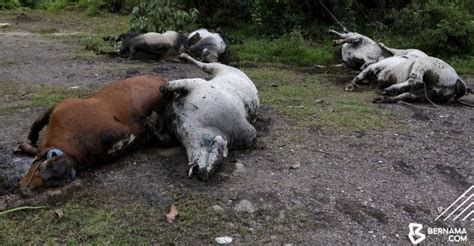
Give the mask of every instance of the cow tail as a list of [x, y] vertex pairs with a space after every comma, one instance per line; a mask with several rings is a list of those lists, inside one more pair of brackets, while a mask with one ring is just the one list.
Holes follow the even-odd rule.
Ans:
[[33, 123], [30, 129], [30, 131], [28, 135], [28, 138], [33, 145], [37, 145], [36, 144], [39, 138], [39, 133], [44, 127], [44, 126], [48, 125], [50, 116], [54, 109], [54, 106], [49, 109], [40, 115]]

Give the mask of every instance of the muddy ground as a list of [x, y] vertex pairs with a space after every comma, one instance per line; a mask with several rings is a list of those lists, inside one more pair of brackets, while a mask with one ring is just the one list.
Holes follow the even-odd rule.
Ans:
[[[50, 206], [67, 210], [67, 201], [93, 200], [95, 205], [113, 209], [128, 204], [142, 204], [162, 212], [171, 203], [177, 204], [178, 210], [186, 210], [186, 199], [195, 199], [201, 208], [177, 218], [173, 226], [160, 222], [159, 226], [172, 228], [166, 232], [176, 234], [171, 237], [142, 230], [130, 232], [131, 238], [160, 243], [176, 242], [180, 244], [212, 244], [217, 236], [231, 236], [236, 244], [248, 243], [293, 244], [408, 244], [408, 223], [417, 222], [431, 227], [454, 226], [452, 222], [433, 222], [437, 215], [473, 184], [474, 112], [472, 108], [448, 105], [441, 109], [433, 109], [431, 105], [421, 104], [415, 106], [395, 104], [376, 106], [396, 115], [403, 130], [397, 127], [388, 127], [381, 130], [348, 131], [335, 128], [302, 126], [270, 105], [262, 106], [261, 119], [269, 121], [267, 129], [261, 128], [257, 149], [233, 152], [221, 171], [208, 182], [188, 178], [185, 153], [181, 148], [161, 149], [151, 147], [130, 153], [113, 163], [80, 173], [81, 188], [67, 197], [54, 202]], [[18, 177], [27, 169], [31, 159], [13, 155], [12, 148], [25, 139], [31, 122], [45, 109], [48, 102], [35, 104], [42, 95], [31, 96], [35, 90], [48, 91], [60, 86], [63, 90], [84, 90], [86, 95], [115, 80], [138, 74], [159, 74], [171, 79], [207, 76], [192, 65], [183, 63], [149, 62], [91, 55], [77, 55], [83, 48], [76, 42], [56, 37], [15, 31], [0, 33], [0, 103], [3, 107], [0, 111], [0, 196], [14, 193], [13, 185]], [[0, 219], [15, 221], [28, 220], [36, 211], [28, 211]], [[426, 243], [445, 242], [446, 237], [431, 235], [426, 238]], [[48, 235], [58, 242], [69, 241], [62, 233]], [[33, 241], [48, 241], [33, 235], [20, 237]], [[76, 236], [74, 240], [81, 242], [101, 239]], [[133, 220], [124, 215], [125, 226], [133, 226]], [[471, 221], [455, 225], [472, 228]], [[13, 237], [5, 233], [0, 238], [9, 241]], [[237, 206], [247, 199], [252, 206]], [[474, 84], [474, 78], [465, 76], [470, 85]], [[464, 101], [474, 103], [474, 97], [468, 96]], [[161, 221], [164, 213], [155, 215]], [[54, 226], [54, 221], [44, 227]], [[193, 217], [203, 221], [194, 222]]]

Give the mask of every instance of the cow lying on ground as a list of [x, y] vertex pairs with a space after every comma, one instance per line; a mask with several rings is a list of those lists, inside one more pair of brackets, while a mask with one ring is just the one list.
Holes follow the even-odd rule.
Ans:
[[359, 82], [366, 80], [376, 83], [378, 89], [383, 89], [384, 97], [376, 98], [374, 102], [420, 101], [426, 101], [442, 103], [457, 99], [465, 95], [469, 91], [465, 83], [451, 66], [443, 61], [437, 58], [427, 56], [421, 51], [415, 50], [406, 52], [401, 56], [394, 56], [373, 64], [364, 69], [358, 76], [354, 78], [351, 84], [346, 87], [346, 90], [352, 91]]
[[[151, 115], [157, 116], [154, 112], [165, 108], [166, 98], [159, 92], [159, 88], [167, 82], [159, 76], [138, 76], [127, 79], [113, 82], [88, 99], [67, 99], [58, 103], [43, 114], [33, 123], [28, 138], [32, 143], [20, 145], [20, 149], [29, 154], [36, 156], [28, 172], [20, 181], [20, 188], [26, 191], [44, 186], [61, 186], [75, 178], [77, 170], [112, 159], [128, 148], [146, 140], [146, 131], [147, 117]], [[40, 132], [45, 125], [48, 125], [47, 131], [40, 145], [36, 147]]]
[[343, 44], [341, 53], [343, 62], [343, 65], [353, 69], [362, 70], [366, 68], [369, 65], [384, 59], [383, 52], [381, 48], [375, 41], [366, 36], [354, 32], [340, 33], [331, 29], [327, 31], [337, 35], [342, 38], [333, 42], [338, 45]]
[[199, 58], [204, 62], [216, 62], [219, 60], [219, 56], [225, 52], [227, 45], [223, 38], [222, 38], [220, 34], [210, 32], [206, 29], [202, 28], [193, 32], [188, 35], [188, 50], [190, 54], [194, 57]]
[[122, 42], [120, 50], [120, 54], [128, 54], [129, 58], [136, 58], [140, 55], [156, 59], [160, 59], [164, 57], [176, 57], [186, 49], [186, 44], [187, 40], [186, 36], [174, 31], [167, 31], [163, 34], [152, 32], [143, 34], [135, 33], [125, 33], [120, 35], [116, 40]]
[[389, 53], [394, 56], [408, 56], [412, 58], [420, 57], [424, 57], [428, 56], [427, 54], [420, 50], [416, 49], [400, 49], [390, 48], [386, 46], [382, 43], [378, 43], [381, 48], [385, 51]]
[[202, 63], [195, 60], [187, 54], [182, 54], [181, 57], [195, 64], [202, 70], [212, 75], [210, 81], [198, 78], [169, 81], [162, 89], [162, 93], [175, 96], [168, 108], [166, 115], [169, 120], [170, 128], [184, 146], [186, 150], [190, 167], [189, 172], [190, 177], [197, 172], [204, 180], [227, 155], [230, 148], [243, 148], [251, 146], [256, 139], [256, 130], [251, 124], [256, 118], [259, 103], [258, 92], [252, 81], [241, 71], [235, 68], [218, 63]]

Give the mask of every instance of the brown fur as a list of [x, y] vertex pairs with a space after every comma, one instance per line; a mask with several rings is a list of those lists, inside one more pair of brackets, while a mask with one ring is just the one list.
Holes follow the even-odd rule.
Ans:
[[[48, 128], [44, 138], [38, 148], [35, 159], [41, 158], [49, 149], [58, 148], [70, 157], [76, 170], [89, 165], [93, 165], [113, 157], [119, 153], [107, 153], [114, 144], [132, 134], [138, 138], [131, 145], [137, 145], [145, 134], [145, 125], [146, 119], [154, 111], [164, 107], [166, 100], [158, 89], [167, 82], [162, 77], [148, 75], [146, 76], [138, 76], [123, 80], [113, 82], [88, 99], [67, 99], [59, 103], [37, 119], [32, 126], [29, 138], [33, 145], [37, 143], [38, 133], [44, 125], [48, 124]], [[21, 179], [20, 187], [29, 187], [34, 178], [38, 165], [33, 164], [26, 176]]]

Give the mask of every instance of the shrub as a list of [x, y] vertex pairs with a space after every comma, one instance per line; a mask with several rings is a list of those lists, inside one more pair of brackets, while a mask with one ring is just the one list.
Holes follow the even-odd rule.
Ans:
[[458, 55], [474, 53], [474, 13], [470, 13], [467, 7], [460, 1], [444, 1], [432, 0], [422, 4], [414, 4], [393, 13], [391, 17], [396, 20], [392, 27], [391, 34], [403, 36], [406, 40], [410, 40], [406, 44], [423, 50], [433, 55]]
[[193, 29], [199, 12], [195, 8], [188, 11], [181, 10], [173, 1], [167, 0], [146, 0], [144, 1], [140, 1], [139, 5], [133, 9], [132, 14], [130, 30], [134, 32], [163, 32], [169, 30], [177, 30], [175, 31], [189, 30]]
[[0, 10], [9, 9], [14, 9], [20, 7], [20, 2], [19, 4], [18, 0], [0, 0]]

